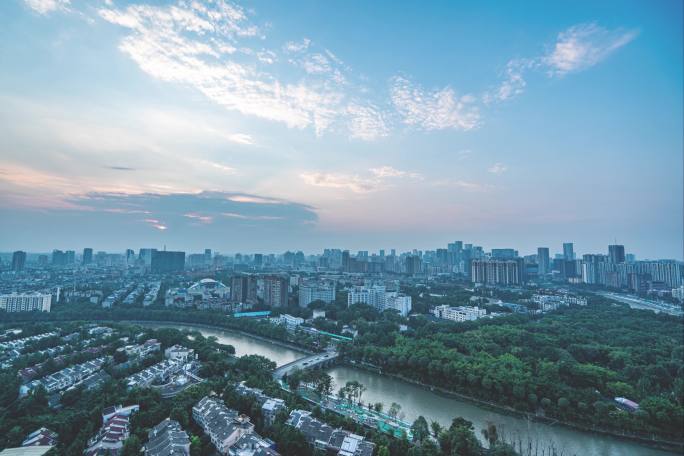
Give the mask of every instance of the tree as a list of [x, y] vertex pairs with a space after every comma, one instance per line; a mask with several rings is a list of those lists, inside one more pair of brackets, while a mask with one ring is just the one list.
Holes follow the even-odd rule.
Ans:
[[140, 451], [142, 447], [141, 441], [137, 436], [133, 434], [125, 441], [120, 454], [122, 456], [139, 456]]
[[439, 436], [443, 429], [442, 425], [439, 422], [435, 421], [431, 421], [430, 426], [430, 428], [435, 438], [439, 437]]
[[429, 437], [430, 433], [429, 426], [427, 420], [423, 416], [419, 416], [414, 422], [411, 427], [412, 432], [414, 441], [420, 442], [424, 440]]
[[383, 404], [380, 402], [376, 402], [373, 406], [374, 410], [379, 413], [381, 413], [383, 409]]
[[388, 414], [395, 422], [401, 409], [401, 405], [395, 402], [393, 402], [390, 407]]

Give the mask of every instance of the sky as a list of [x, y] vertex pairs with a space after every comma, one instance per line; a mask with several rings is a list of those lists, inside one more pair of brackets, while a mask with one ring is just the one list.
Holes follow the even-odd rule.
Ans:
[[680, 0], [555, 1], [499, 2], [303, 1], [7, 0], [0, 3], [0, 250], [50, 251], [54, 248], [110, 250], [150, 247], [198, 251], [206, 247], [225, 252], [319, 251], [324, 248], [376, 249], [433, 249], [459, 239], [489, 248], [511, 247], [530, 254], [542, 245], [561, 252], [562, 242], [574, 242], [576, 253], [605, 252], [608, 244], [621, 243], [639, 258], [679, 258], [683, 256], [683, 12]]

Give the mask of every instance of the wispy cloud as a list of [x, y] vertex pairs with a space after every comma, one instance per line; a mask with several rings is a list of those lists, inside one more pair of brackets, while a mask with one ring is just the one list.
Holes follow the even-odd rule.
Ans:
[[636, 30], [626, 30], [620, 29], [610, 30], [593, 23], [575, 25], [560, 33], [553, 50], [541, 59], [548, 69], [550, 75], [557, 76], [586, 69], [595, 65], [603, 60], [615, 51], [627, 44], [637, 37], [638, 33]]
[[349, 116], [349, 123], [348, 127], [350, 132], [350, 137], [370, 141], [380, 138], [388, 136], [390, 131], [384, 116], [382, 112], [373, 105], [364, 105], [352, 103], [347, 106], [347, 112]]
[[529, 58], [518, 58], [510, 60], [506, 65], [503, 75], [503, 80], [498, 86], [485, 92], [482, 98], [485, 103], [500, 102], [509, 100], [523, 93], [527, 85], [526, 74], [532, 71], [542, 71], [551, 77], [564, 75], [585, 70], [598, 64], [619, 49], [634, 40], [638, 35], [638, 30], [614, 29], [607, 29], [595, 23], [583, 23], [571, 27], [559, 33], [555, 42], [549, 51], [545, 55]]
[[311, 40], [307, 38], [303, 38], [302, 40], [298, 41], [290, 41], [285, 44], [283, 48], [286, 52], [295, 53], [304, 51], [308, 49], [310, 44], [311, 44]]
[[70, 4], [70, 0], [24, 0], [27, 5], [33, 10], [40, 14], [44, 15], [60, 10], [67, 11]]
[[390, 166], [383, 166], [369, 169], [367, 175], [321, 172], [312, 172], [302, 173], [300, 176], [306, 184], [314, 186], [349, 190], [355, 193], [366, 193], [386, 188], [389, 184], [388, 180], [394, 178], [407, 178], [417, 180], [423, 179], [419, 173], [410, 172], [399, 170]]
[[498, 162], [492, 165], [492, 166], [488, 168], [488, 172], [494, 174], [501, 174], [507, 171], [507, 166], [502, 163]]
[[143, 221], [148, 224], [154, 228], [158, 230], [163, 231], [167, 230], [169, 228], [164, 223], [157, 219], [147, 218], [149, 219], [144, 219]]
[[302, 83], [285, 83], [264, 69], [241, 62], [231, 56], [242, 49], [254, 52], [248, 44], [235, 46], [239, 41], [259, 36], [259, 28], [252, 24], [243, 8], [222, 0], [206, 5], [198, 2], [184, 3], [168, 6], [132, 5], [124, 9], [104, 8], [99, 11], [101, 17], [107, 21], [125, 28], [131, 32], [120, 43], [120, 50], [129, 56], [149, 75], [164, 81], [186, 84], [198, 90], [215, 103], [241, 113], [283, 123], [290, 127], [303, 128], [313, 125], [319, 135], [336, 119], [341, 96], [337, 91], [312, 87]]
[[471, 130], [479, 124], [480, 116], [474, 97], [467, 95], [458, 96], [452, 88], [448, 87], [433, 91], [427, 91], [403, 77], [398, 76], [393, 78], [390, 91], [393, 104], [405, 124], [419, 127], [428, 130], [439, 130], [448, 129]]
[[131, 167], [123, 166], [106, 166], [105, 168], [112, 170], [119, 171], [135, 171], [136, 169]]

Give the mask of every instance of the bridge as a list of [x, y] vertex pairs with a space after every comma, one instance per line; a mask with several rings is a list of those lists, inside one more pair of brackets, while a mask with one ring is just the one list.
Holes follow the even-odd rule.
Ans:
[[273, 372], [273, 379], [280, 380], [296, 370], [314, 369], [318, 369], [331, 366], [335, 363], [339, 355], [337, 351], [333, 350], [328, 350], [328, 351], [301, 358], [279, 367]]

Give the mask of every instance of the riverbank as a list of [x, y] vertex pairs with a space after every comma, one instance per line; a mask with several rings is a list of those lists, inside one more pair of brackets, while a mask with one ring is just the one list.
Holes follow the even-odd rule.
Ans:
[[[180, 323], [181, 325], [201, 328], [231, 332], [247, 337], [249, 337], [286, 348], [311, 355], [321, 353], [299, 345], [273, 338], [269, 338], [242, 330], [213, 325], [197, 323], [173, 322], [154, 320], [119, 320], [110, 322], [115, 323], [128, 323], [144, 325], [156, 325], [173, 327], [173, 323]], [[103, 320], [102, 321], [107, 322], [107, 320]]]
[[574, 423], [520, 411], [513, 408], [436, 386], [427, 384], [398, 374], [386, 372], [377, 366], [365, 363], [356, 363], [344, 360], [341, 364], [349, 367], [363, 370], [411, 384], [437, 395], [460, 400], [494, 412], [545, 424], [551, 426], [559, 425], [577, 431], [601, 435], [637, 443], [651, 448], [680, 454], [684, 454], [684, 442], [653, 439], [646, 438], [641, 436], [617, 433], [613, 431], [587, 427]]
[[[619, 456], [626, 455], [637, 456], [658, 450], [681, 452], [682, 446], [681, 442], [672, 442], [657, 440], [653, 440], [597, 430], [576, 425], [572, 423], [559, 423], [552, 420], [546, 421], [540, 417], [529, 416], [529, 420], [549, 425], [562, 424], [556, 428], [561, 435], [573, 432], [591, 434], [605, 438], [614, 438], [616, 442], [624, 441], [624, 445], [633, 445], [637, 448], [626, 451], [617, 443], [604, 447], [590, 446], [574, 450], [574, 454], [579, 455], [589, 454], [593, 456]], [[418, 382], [395, 374], [386, 373], [374, 366], [358, 364], [349, 364], [354, 368], [376, 373], [379, 378], [385, 377], [420, 389], [428, 392], [436, 397], [444, 397], [471, 403], [473, 408], [484, 410], [490, 410], [503, 416], [508, 415], [519, 421], [521, 416], [527, 420], [529, 415], [503, 406], [451, 391]], [[234, 328], [184, 320], [181, 315], [176, 314], [174, 319], [165, 320], [153, 319], [132, 319], [90, 318], [91, 321], [119, 323], [136, 322], [140, 324], [156, 324], [170, 326], [178, 325], [231, 333], [268, 344], [303, 353], [308, 352], [301, 347], [278, 339], [274, 339]], [[62, 316], [49, 321], [83, 321], [83, 318], [73, 318], [67, 319]], [[580, 437], [564, 435], [559, 441], [572, 442]], [[421, 414], [429, 418], [429, 410], [421, 410]], [[441, 404], [437, 403], [432, 406], [439, 408]], [[396, 401], [401, 402], [401, 397], [397, 397]], [[621, 450], [615, 451], [612, 445]], [[367, 386], [370, 382], [363, 381]], [[588, 437], [594, 439], [600, 437]]]

